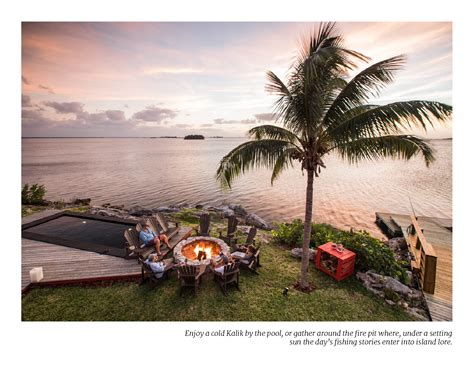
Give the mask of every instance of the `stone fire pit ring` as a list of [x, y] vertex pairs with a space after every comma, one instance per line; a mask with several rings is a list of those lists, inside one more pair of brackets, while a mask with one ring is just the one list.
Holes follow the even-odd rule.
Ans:
[[[173, 253], [175, 260], [178, 264], [185, 263], [189, 265], [203, 265], [201, 264], [209, 265], [212, 258], [208, 258], [200, 260], [196, 259], [192, 260], [186, 257], [183, 253], [183, 248], [187, 247], [188, 245], [197, 244], [201, 242], [205, 242], [213, 244], [220, 247], [220, 251], [222, 251], [225, 255], [230, 256], [230, 249], [228, 245], [222, 240], [217, 238], [200, 236], [191, 237], [178, 243], [175, 247]], [[211, 257], [215, 259], [215, 256]]]

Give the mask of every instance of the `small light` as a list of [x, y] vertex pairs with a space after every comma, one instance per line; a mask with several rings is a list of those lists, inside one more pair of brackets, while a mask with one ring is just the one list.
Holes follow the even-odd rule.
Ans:
[[87, 221], [82, 221], [83, 224], [87, 223], [85, 222]]

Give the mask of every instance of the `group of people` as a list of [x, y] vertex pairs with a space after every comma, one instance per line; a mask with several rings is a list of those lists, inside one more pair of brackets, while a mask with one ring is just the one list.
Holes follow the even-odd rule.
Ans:
[[[163, 232], [155, 233], [147, 223], [142, 223], [142, 228], [139, 234], [139, 236], [141, 247], [149, 247], [154, 246], [156, 250], [156, 253], [150, 254], [145, 262], [150, 268], [155, 276], [156, 278], [161, 278], [166, 268], [166, 265], [164, 261], [159, 259], [162, 255], [161, 250], [161, 242], [164, 242], [168, 249], [172, 249], [169, 243], [168, 238]], [[255, 247], [251, 245], [245, 246], [239, 247], [238, 250], [232, 253], [229, 257], [222, 252], [221, 251], [217, 257], [211, 259], [211, 265], [216, 272], [223, 273], [225, 265], [232, 263], [235, 261], [242, 261], [251, 259], [256, 251]]]

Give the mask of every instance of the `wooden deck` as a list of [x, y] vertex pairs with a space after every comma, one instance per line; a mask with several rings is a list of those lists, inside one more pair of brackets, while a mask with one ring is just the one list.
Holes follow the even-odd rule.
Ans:
[[[434, 294], [424, 293], [432, 320], [437, 321], [452, 321], [452, 223], [451, 219], [428, 217], [418, 216], [417, 220], [427, 241], [431, 244], [437, 256], [436, 277], [435, 290]], [[386, 221], [390, 222], [390, 220], [395, 223], [400, 227], [403, 234], [406, 235], [406, 229], [411, 223], [410, 215], [404, 215], [385, 213], [376, 213], [377, 218]]]
[[[110, 280], [123, 278], [138, 277], [141, 275], [141, 268], [136, 259], [125, 259], [96, 253], [28, 239], [22, 238], [21, 288], [23, 292], [30, 284], [29, 271], [35, 267], [43, 267], [43, 279], [38, 285], [71, 283], [78, 282], [88, 282], [102, 280]], [[23, 218], [22, 222], [23, 224], [58, 213], [58, 210], [48, 210]], [[190, 227], [181, 227], [177, 235], [170, 240], [171, 246], [191, 234]]]

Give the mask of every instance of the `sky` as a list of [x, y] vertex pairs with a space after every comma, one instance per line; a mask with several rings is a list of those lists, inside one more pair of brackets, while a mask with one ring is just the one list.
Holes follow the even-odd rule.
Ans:
[[[276, 97], [265, 92], [266, 72], [272, 70], [283, 80], [295, 57], [301, 37], [319, 26], [319, 23], [283, 22], [174, 22], [136, 23], [126, 22], [76, 23], [23, 22], [22, 30], [22, 137], [119, 137], [182, 136], [195, 133], [211, 136], [243, 137], [250, 128], [261, 124], [274, 123], [272, 113]], [[404, 69], [396, 73], [396, 80], [370, 102], [377, 103], [422, 99], [452, 104], [452, 24], [448, 22], [409, 22], [397, 23], [354, 22], [350, 23], [337, 23], [338, 32], [344, 36], [346, 47], [363, 53], [372, 59], [367, 65], [403, 53], [407, 59]], [[431, 138], [452, 137], [451, 123], [426, 132], [420, 131], [414, 133]]]

